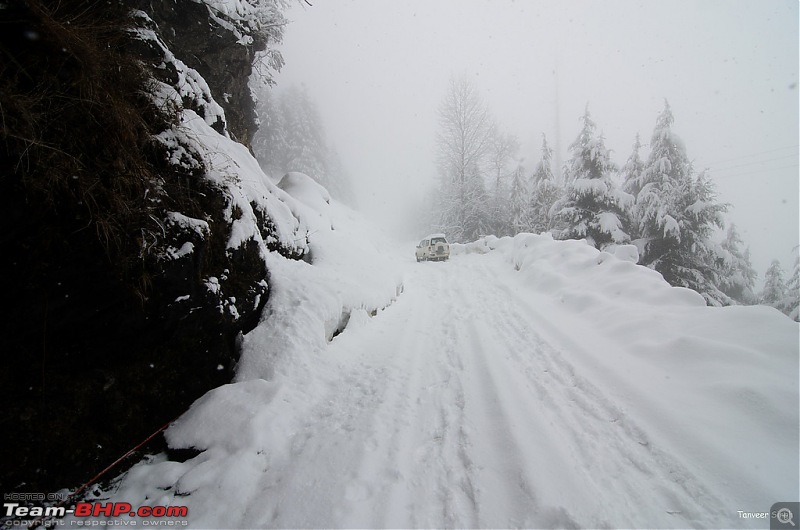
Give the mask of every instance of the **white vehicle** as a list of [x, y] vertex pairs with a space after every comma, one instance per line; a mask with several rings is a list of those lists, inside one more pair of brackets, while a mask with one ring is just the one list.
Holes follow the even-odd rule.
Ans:
[[444, 234], [431, 234], [421, 241], [416, 248], [416, 258], [417, 262], [422, 261], [444, 261], [448, 259], [450, 254], [450, 248], [448, 243]]

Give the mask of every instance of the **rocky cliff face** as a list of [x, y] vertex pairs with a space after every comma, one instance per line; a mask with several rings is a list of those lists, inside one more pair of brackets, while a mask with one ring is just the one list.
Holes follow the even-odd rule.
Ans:
[[[265, 253], [272, 250], [297, 259], [303, 256], [302, 238], [277, 234], [274, 213], [264, 197], [243, 194], [235, 176], [214, 169], [202, 143], [184, 133], [186, 115], [202, 117], [221, 136], [247, 140], [254, 130], [253, 105], [246, 85], [254, 55], [268, 49], [271, 32], [249, 31], [280, 11], [257, 11], [246, 2], [234, 3], [252, 10], [223, 12], [224, 2], [162, 1], [141, 2], [132, 14], [127, 4], [67, 0], [57, 3], [10, 0], [0, 2], [0, 42], [5, 58], [0, 63], [0, 99], [4, 115], [0, 169], [4, 253], [0, 273], [6, 280], [4, 302], [12, 315], [2, 321], [0, 395], [4, 403], [1, 480], [3, 491], [47, 491], [78, 486], [179, 413], [206, 391], [230, 380], [238, 355], [236, 338], [256, 325], [270, 293]], [[238, 234], [237, 222], [252, 218], [253, 233]]]
[[236, 140], [248, 146], [257, 128], [255, 106], [248, 85], [254, 61], [259, 54], [266, 53], [275, 68], [282, 66], [282, 58], [275, 48], [267, 48], [280, 40], [283, 26], [286, 22], [277, 10], [265, 15], [273, 18], [268, 21], [268, 27], [254, 32], [252, 20], [248, 20], [246, 13], [230, 13], [225, 2], [211, 0], [207, 2], [188, 0], [140, 0], [139, 8], [150, 16], [159, 28], [159, 34], [169, 49], [189, 67], [197, 71], [207, 83], [225, 112], [230, 135]]

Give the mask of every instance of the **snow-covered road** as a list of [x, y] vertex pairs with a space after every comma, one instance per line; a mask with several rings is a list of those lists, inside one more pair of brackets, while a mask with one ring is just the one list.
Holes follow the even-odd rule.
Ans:
[[406, 278], [404, 291], [394, 304], [360, 326], [350, 326], [332, 341], [328, 354], [338, 360], [339, 379], [320, 394], [292, 444], [292, 458], [264, 472], [262, 503], [240, 522], [245, 526], [298, 527], [646, 527], [707, 527], [731, 517], [730, 511], [677, 457], [666, 452], [598, 386], [573, 366], [562, 346], [542, 333], [554, 326], [546, 317], [547, 307], [521, 295], [511, 281], [501, 281], [491, 262], [478, 256], [458, 256], [446, 264], [420, 263]]
[[798, 499], [798, 438], [798, 325], [770, 307], [708, 308], [699, 294], [667, 285], [658, 273], [637, 265], [633, 246], [602, 253], [580, 241], [555, 241], [548, 235], [521, 234], [513, 238], [487, 238], [455, 249], [450, 262], [414, 263], [413, 246], [396, 248], [354, 213], [328, 201], [318, 187], [298, 177], [285, 188], [303, 203], [292, 206], [309, 231], [312, 264], [269, 255], [271, 294], [261, 323], [242, 339], [242, 354], [235, 381], [207, 393], [164, 433], [171, 449], [197, 449], [196, 455], [181, 463], [157, 454], [140, 462], [95, 498], [142, 506], [187, 506], [192, 528], [480, 528], [669, 528], [770, 527], [767, 520], [742, 519], [740, 512], [767, 512], [773, 503]]

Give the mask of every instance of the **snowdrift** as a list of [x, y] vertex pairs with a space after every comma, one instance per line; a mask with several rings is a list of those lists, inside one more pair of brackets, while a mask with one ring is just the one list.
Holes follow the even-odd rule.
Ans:
[[596, 250], [582, 241], [554, 241], [550, 235], [521, 234], [513, 238], [487, 237], [471, 244], [450, 246], [455, 254], [490, 253], [523, 283], [514, 282], [514, 289], [522, 289], [532, 301], [532, 312], [555, 325], [544, 329], [559, 329], [553, 339], [569, 348], [573, 361], [614, 390], [616, 399], [628, 405], [628, 410], [662, 440], [669, 440], [676, 453], [691, 456], [693, 466], [722, 485], [744, 510], [763, 511], [780, 499], [798, 499], [800, 459], [798, 452], [800, 440], [799, 416], [800, 326], [774, 308], [762, 306], [707, 307], [702, 296], [694, 291], [669, 285], [656, 271], [635, 264], [639, 257], [635, 246], [617, 246], [613, 254]]

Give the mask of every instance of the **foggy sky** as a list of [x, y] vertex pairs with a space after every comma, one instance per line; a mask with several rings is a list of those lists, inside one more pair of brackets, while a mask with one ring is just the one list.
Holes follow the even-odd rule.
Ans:
[[320, 110], [329, 138], [358, 190], [360, 209], [392, 230], [407, 224], [408, 213], [435, 184], [436, 111], [451, 75], [465, 74], [474, 81], [502, 129], [517, 135], [523, 144], [520, 156], [531, 170], [539, 158], [542, 132], [566, 160], [568, 146], [580, 132], [580, 118], [587, 103], [615, 162], [622, 165], [630, 153], [636, 132], [641, 133], [644, 159], [655, 121], [667, 98], [675, 117], [674, 130], [683, 140], [696, 169], [709, 168], [721, 201], [733, 204], [727, 219], [734, 221], [751, 252], [760, 283], [770, 260], [778, 257], [789, 274], [798, 237], [798, 5], [795, 0], [649, 1], [616, 0], [599, 2], [523, 0], [312, 0], [313, 7], [292, 7], [281, 50], [287, 64], [277, 77], [278, 87], [303, 83]]

